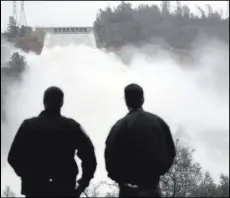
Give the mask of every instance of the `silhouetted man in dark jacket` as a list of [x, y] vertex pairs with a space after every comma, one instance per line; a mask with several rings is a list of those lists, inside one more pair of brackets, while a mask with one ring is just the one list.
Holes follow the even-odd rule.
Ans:
[[120, 197], [156, 197], [161, 196], [159, 185], [160, 176], [165, 174], [169, 169], [176, 155], [174, 143], [168, 125], [159, 117], [153, 114], [144, 111], [142, 108], [144, 101], [143, 91], [141, 87], [135, 84], [130, 84], [125, 89], [125, 98], [129, 113], [115, 124], [112, 128], [106, 142], [105, 156], [106, 168], [108, 172], [108, 176], [119, 184], [120, 188]]
[[[25, 120], [20, 127], [16, 135], [9, 153], [8, 161], [18, 176], [21, 177], [22, 183], [22, 193], [28, 197], [37, 197], [41, 196], [50, 197], [70, 197], [72, 196], [79, 197], [82, 191], [88, 186], [91, 179], [93, 178], [96, 167], [96, 160], [93, 146], [89, 138], [78, 123], [72, 119], [63, 117], [60, 112], [63, 102], [64, 94], [58, 87], [50, 87], [45, 91], [44, 98], [44, 102], [45, 110], [37, 117]], [[82, 169], [83, 173], [82, 178], [78, 181], [79, 186], [78, 190], [75, 190], [76, 182], [76, 177], [78, 173], [78, 168], [74, 158], [76, 149], [77, 150], [77, 154], [82, 161]]]

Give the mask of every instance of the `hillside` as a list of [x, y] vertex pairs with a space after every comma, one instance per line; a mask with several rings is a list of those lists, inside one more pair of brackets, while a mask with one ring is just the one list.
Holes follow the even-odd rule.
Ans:
[[118, 49], [122, 46], [127, 45], [132, 45], [139, 46], [151, 43], [155, 44], [160, 42], [163, 45], [168, 48], [179, 49], [190, 49], [193, 42], [200, 38], [214, 37], [228, 44], [229, 42], [229, 18], [224, 18], [222, 12], [214, 10], [209, 4], [204, 11], [201, 7], [196, 7], [199, 15], [195, 15], [188, 6], [182, 5], [180, 1], [177, 1], [176, 9], [174, 11], [170, 1], [162, 1], [161, 6], [153, 5], [140, 5], [133, 9], [132, 4], [122, 1], [117, 7], [113, 9], [109, 7], [103, 10], [100, 10], [94, 23], [94, 30], [99, 47], [108, 49], [109, 51]]
[[27, 26], [23, 26], [19, 27], [16, 23], [15, 19], [13, 17], [9, 17], [9, 24], [7, 29], [3, 34], [2, 32], [2, 37], [5, 37], [6, 40], [11, 43], [15, 45], [15, 47], [17, 47], [21, 49], [26, 52], [33, 52], [37, 54], [40, 54], [42, 50], [44, 43], [45, 34], [42, 29], [36, 28], [38, 29], [34, 30], [31, 27]]
[[33, 31], [31, 34], [23, 36], [24, 37], [19, 37], [15, 38], [14, 42], [16, 47], [20, 48], [21, 49], [26, 52], [33, 52], [37, 54], [41, 54], [42, 49], [44, 44], [45, 33], [41, 30], [38, 29], [38, 30]]

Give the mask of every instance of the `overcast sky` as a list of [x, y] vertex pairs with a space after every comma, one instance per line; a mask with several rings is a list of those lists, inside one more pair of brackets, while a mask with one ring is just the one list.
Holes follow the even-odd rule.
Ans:
[[[103, 9], [109, 5], [113, 7], [117, 6], [121, 1], [25, 1], [25, 11], [27, 23], [28, 25], [33, 27], [38, 26], [92, 26], [95, 19], [97, 13], [100, 8]], [[186, 1], [182, 3], [189, 5], [194, 12], [196, 9], [196, 4], [204, 8], [206, 4], [210, 4], [213, 8], [218, 10], [223, 9], [225, 15], [227, 8], [227, 1]], [[13, 1], [1, 1], [1, 30], [5, 30], [8, 23], [8, 18], [13, 12]], [[133, 6], [136, 6], [140, 4], [160, 4], [160, 1], [132, 1]], [[17, 0], [17, 8], [18, 18], [20, 18], [20, 6], [21, 2]]]

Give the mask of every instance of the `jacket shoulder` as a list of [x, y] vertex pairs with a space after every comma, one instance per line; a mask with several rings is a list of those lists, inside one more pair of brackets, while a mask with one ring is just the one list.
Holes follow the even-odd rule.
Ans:
[[164, 119], [157, 115], [149, 113], [149, 115], [153, 118], [158, 122], [162, 129], [164, 129], [168, 130], [170, 127], [169, 126]]
[[160, 122], [165, 122], [161, 117], [155, 114], [149, 112], [145, 112], [145, 114], [151, 118], [156, 120]]
[[125, 121], [125, 117], [124, 117], [120, 119], [112, 126], [108, 136], [106, 140], [106, 145], [107, 145], [114, 139], [117, 134], [117, 133], [124, 122]]
[[61, 116], [62, 121], [68, 125], [75, 128], [75, 127], [80, 128], [80, 124], [75, 120], [71, 118], [63, 116]]
[[111, 130], [112, 131], [117, 130], [115, 129], [120, 128], [120, 126], [121, 126], [126, 122], [124, 121], [128, 118], [126, 116], [122, 118], [117, 121], [113, 126]]
[[[63, 116], [60, 117], [61, 121], [62, 122], [63, 122], [70, 125], [75, 126], [80, 126], [80, 124], [76, 121], [74, 119]], [[32, 117], [24, 120], [23, 123], [26, 124], [32, 124], [42, 121], [41, 117], [37, 116], [38, 117]]]
[[68, 122], [72, 124], [76, 124], [79, 125], [79, 123], [75, 120], [71, 118], [63, 116], [61, 116], [61, 119], [66, 120], [64, 121]]
[[25, 125], [25, 124], [29, 124], [37, 122], [39, 119], [39, 117], [34, 117], [36, 116], [23, 120], [25, 121], [21, 122]]

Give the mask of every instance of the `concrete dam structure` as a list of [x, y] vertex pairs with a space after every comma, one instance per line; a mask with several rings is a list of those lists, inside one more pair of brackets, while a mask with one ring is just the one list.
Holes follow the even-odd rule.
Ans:
[[63, 47], [69, 45], [88, 45], [92, 47], [96, 47], [95, 36], [94, 37], [93, 27], [42, 27], [39, 29], [42, 29], [46, 36], [45, 37], [44, 47], [48, 47], [48, 48], [56, 46], [60, 46]]

